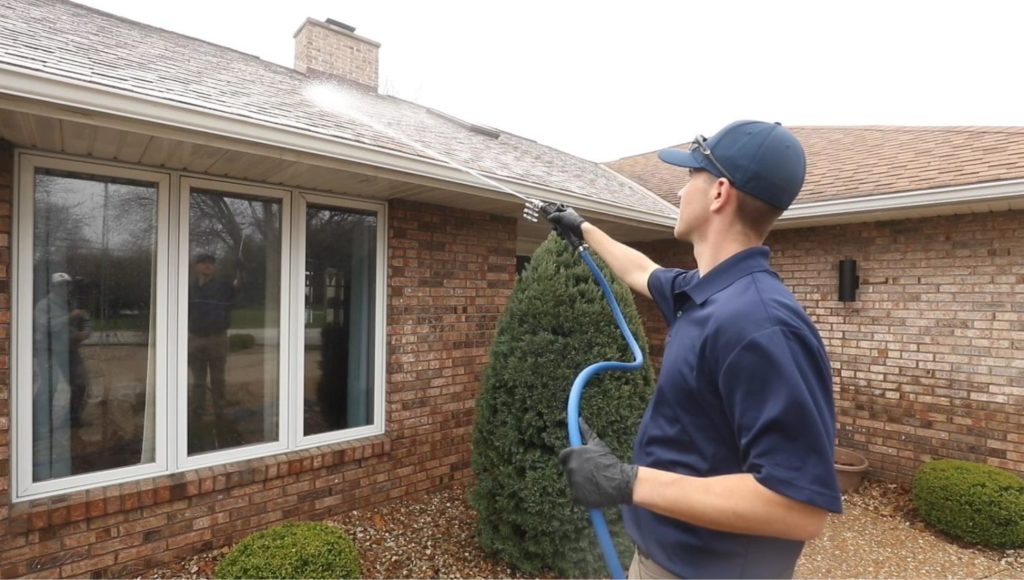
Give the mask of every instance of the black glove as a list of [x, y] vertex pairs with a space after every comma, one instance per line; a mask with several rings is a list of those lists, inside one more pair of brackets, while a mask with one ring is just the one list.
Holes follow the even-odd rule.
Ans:
[[545, 203], [540, 209], [545, 218], [553, 224], [555, 231], [575, 248], [579, 248], [583, 243], [582, 225], [586, 220], [581, 217], [574, 209], [563, 204]]
[[597, 436], [581, 418], [580, 425], [586, 444], [578, 447], [572, 447], [562, 450], [559, 455], [559, 460], [566, 474], [573, 500], [578, 504], [591, 508], [598, 508], [632, 503], [633, 488], [638, 469], [636, 465], [622, 463]]

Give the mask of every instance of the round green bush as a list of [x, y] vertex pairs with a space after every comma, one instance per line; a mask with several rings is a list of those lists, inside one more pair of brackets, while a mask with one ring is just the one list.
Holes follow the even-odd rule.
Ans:
[[253, 534], [238, 543], [216, 568], [215, 577], [221, 579], [250, 579], [284, 578], [307, 579], [334, 578], [359, 578], [361, 574], [358, 552], [354, 543], [342, 530], [323, 523], [307, 522], [295, 522], [282, 524]]
[[1024, 547], [1024, 480], [1011, 473], [992, 466], [956, 460], [940, 460], [927, 463], [918, 470], [913, 483], [913, 504], [927, 522], [949, 535], [981, 546], [1006, 549]]

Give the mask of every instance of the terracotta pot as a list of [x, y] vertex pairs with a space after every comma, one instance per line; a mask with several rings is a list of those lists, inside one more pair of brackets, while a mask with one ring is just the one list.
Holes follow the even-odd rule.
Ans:
[[868, 467], [867, 459], [863, 456], [853, 451], [837, 447], [833, 450], [835, 454], [834, 458], [835, 468], [840, 490], [843, 493], [856, 490], [862, 482], [864, 474]]

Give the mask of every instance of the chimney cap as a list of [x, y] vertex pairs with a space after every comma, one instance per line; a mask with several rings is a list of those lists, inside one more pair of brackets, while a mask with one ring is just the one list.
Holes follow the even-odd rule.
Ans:
[[331, 18], [326, 18], [325, 21], [327, 24], [339, 27], [351, 33], [355, 33], [356, 29], [355, 27], [336, 20]]
[[380, 43], [354, 33], [355, 27], [340, 22], [329, 18], [325, 21], [320, 21], [311, 17], [307, 17], [305, 21], [296, 31], [292, 36], [296, 39], [307, 25], [315, 25], [330, 31], [355, 38], [361, 41], [376, 47], [380, 48]]

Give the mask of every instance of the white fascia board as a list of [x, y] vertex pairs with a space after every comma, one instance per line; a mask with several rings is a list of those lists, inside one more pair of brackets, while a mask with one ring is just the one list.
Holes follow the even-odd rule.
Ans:
[[[240, 116], [228, 114], [186, 104], [169, 102], [153, 97], [0, 64], [0, 92], [28, 99], [178, 128], [323, 156], [471, 187], [480, 195], [497, 199], [510, 199], [509, 195], [462, 170], [442, 162]], [[498, 184], [528, 197], [550, 201], [567, 203], [579, 208], [647, 224], [673, 225], [676, 218], [649, 211], [617, 205], [563, 190], [546, 187], [500, 176], [484, 174]]]
[[1024, 180], [1017, 179], [1004, 181], [938, 188], [925, 190], [798, 204], [789, 208], [779, 220], [780, 225], [797, 225], [803, 221], [825, 223], [830, 219], [847, 221], [858, 214], [873, 214], [894, 210], [965, 205], [981, 202], [1000, 201], [1024, 198]]

